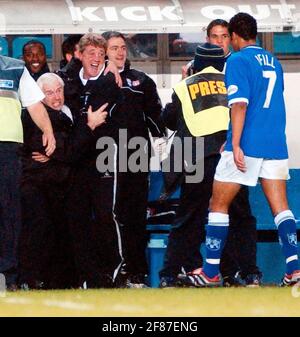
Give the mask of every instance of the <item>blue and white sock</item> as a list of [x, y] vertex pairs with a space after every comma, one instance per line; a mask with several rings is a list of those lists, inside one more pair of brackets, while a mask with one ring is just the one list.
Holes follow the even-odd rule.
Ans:
[[203, 270], [206, 275], [211, 278], [219, 274], [219, 268], [221, 255], [225, 244], [228, 232], [229, 222], [229, 218], [228, 214], [221, 213], [211, 212], [208, 217], [208, 221], [206, 239], [206, 260], [204, 265]]
[[274, 219], [274, 221], [278, 229], [279, 241], [282, 247], [282, 250], [286, 260], [286, 274], [292, 274], [292, 272], [299, 269], [298, 264], [298, 256], [297, 237], [296, 224], [295, 219], [293, 213], [289, 210], [285, 210], [278, 214]]

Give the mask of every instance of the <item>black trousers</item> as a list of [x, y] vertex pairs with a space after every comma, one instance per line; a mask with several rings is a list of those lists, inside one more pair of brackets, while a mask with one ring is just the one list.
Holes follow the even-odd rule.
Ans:
[[117, 199], [115, 211], [120, 226], [122, 243], [122, 252], [127, 272], [134, 274], [147, 274], [148, 270], [146, 255], [147, 240], [146, 221], [148, 190], [148, 172], [135, 172], [137, 173], [128, 172], [122, 173], [118, 172], [117, 195]]
[[117, 225], [114, 219], [112, 210], [114, 197], [114, 176], [105, 177], [99, 173], [94, 165], [79, 168], [75, 173], [71, 189], [68, 195], [66, 205], [66, 214], [73, 248], [75, 264], [79, 275], [79, 280], [80, 284], [86, 280], [91, 287], [104, 287], [109, 286], [107, 276], [113, 277], [115, 271], [121, 263], [121, 258], [118, 245], [118, 232]]
[[21, 187], [22, 213], [23, 224], [20, 239], [20, 246], [19, 250], [20, 262], [20, 268], [19, 283], [27, 283], [33, 288], [36, 281], [43, 281], [46, 288], [68, 288], [76, 285], [76, 276], [71, 245], [70, 236], [65, 215], [65, 201], [66, 187], [52, 184], [47, 184], [35, 181], [33, 176], [33, 179], [22, 183]]
[[20, 188], [21, 164], [18, 153], [20, 148], [20, 144], [11, 142], [0, 142], [0, 272], [5, 275], [7, 284], [15, 283], [17, 279], [18, 257], [17, 255], [19, 235], [21, 228]]
[[[200, 245], [205, 239], [205, 225], [207, 221], [209, 202], [212, 192], [212, 186], [216, 167], [220, 157], [219, 154], [205, 158], [205, 164], [204, 178], [202, 182], [194, 184], [183, 182], [181, 188], [180, 203], [178, 211], [170, 232], [168, 245], [165, 257], [163, 269], [160, 272], [160, 277], [165, 276], [176, 276], [183, 268], [186, 272], [191, 271], [202, 266], [203, 260], [200, 251]], [[242, 187], [232, 204], [229, 211], [230, 222], [228, 239], [224, 249], [221, 261], [221, 270], [223, 277], [229, 275], [234, 275], [236, 271], [241, 270], [244, 275], [259, 272], [256, 263], [256, 219], [252, 216], [248, 198], [248, 188]]]

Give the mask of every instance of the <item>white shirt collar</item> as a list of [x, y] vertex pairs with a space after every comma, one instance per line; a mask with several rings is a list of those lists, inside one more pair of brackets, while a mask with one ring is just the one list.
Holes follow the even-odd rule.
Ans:
[[63, 105], [63, 107], [61, 109], [62, 112], [68, 117], [72, 120], [73, 123], [73, 117], [71, 112], [69, 108], [65, 105]]
[[97, 80], [103, 72], [105, 68], [105, 64], [104, 64], [99, 73], [97, 76], [89, 78], [88, 80], [86, 79], [84, 79], [83, 74], [83, 66], [81, 69], [79, 73], [79, 76], [81, 81], [84, 86], [85, 86], [89, 79], [90, 80]]
[[247, 46], [241, 49], [253, 48], [256, 49], [262, 49], [262, 47], [255, 45], [249, 45]]

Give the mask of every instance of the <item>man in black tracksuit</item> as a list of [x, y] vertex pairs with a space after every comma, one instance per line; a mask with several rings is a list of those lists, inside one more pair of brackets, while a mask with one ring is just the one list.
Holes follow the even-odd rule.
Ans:
[[[172, 130], [177, 130], [177, 136], [184, 140], [185, 136], [193, 139], [193, 165], [199, 165], [204, 158], [204, 176], [201, 182], [189, 183], [185, 179], [195, 174], [183, 169], [184, 174], [181, 186], [180, 204], [171, 230], [163, 268], [160, 272], [161, 287], [175, 286], [179, 283], [191, 286], [197, 286], [197, 271], [202, 265], [203, 260], [200, 251], [200, 246], [204, 239], [209, 203], [212, 192], [212, 185], [216, 167], [220, 157], [220, 149], [225, 141], [229, 118], [223, 70], [225, 59], [223, 49], [217, 46], [207, 43], [197, 48], [194, 65], [196, 73], [176, 85], [172, 99], [172, 103], [167, 104], [163, 112], [163, 119], [167, 127]], [[256, 243], [255, 218], [252, 216], [248, 198], [248, 190], [244, 187], [234, 200], [229, 211], [231, 225], [228, 243], [223, 253], [226, 254], [226, 270], [222, 269], [222, 256], [221, 263], [221, 269], [225, 275], [230, 275], [240, 269], [243, 278], [246, 279], [248, 275], [261, 275], [256, 265], [256, 250], [252, 246]], [[202, 136], [204, 140], [204, 156], [199, 158], [195, 157], [196, 145], [196, 139]], [[180, 281], [176, 278], [180, 274]], [[185, 274], [181, 274], [184, 268]], [[236, 228], [240, 228], [237, 232]]]
[[153, 137], [164, 137], [164, 130], [160, 118], [162, 107], [154, 81], [143, 72], [131, 68], [130, 63], [126, 61], [127, 53], [127, 49], [124, 36], [118, 32], [110, 31], [103, 34], [107, 42], [107, 53], [108, 59], [116, 64], [122, 79], [122, 93], [124, 97], [124, 102], [117, 107], [126, 118], [126, 128], [127, 136], [126, 143], [136, 137], [141, 137], [142, 142], [140, 146], [145, 154], [141, 164], [143, 168], [139, 170], [134, 170], [130, 165], [130, 158], [136, 149], [131, 150], [127, 148], [127, 155], [126, 172], [120, 170], [120, 165], [118, 172], [117, 197], [115, 211], [116, 216], [121, 226], [122, 250], [124, 262], [121, 272], [121, 277], [127, 287], [141, 287], [145, 286], [145, 276], [148, 271], [146, 256], [147, 235], [146, 230], [146, 218], [148, 191], [148, 177], [151, 147], [149, 136], [149, 131]]
[[[116, 183], [116, 177], [113, 172], [114, 168], [100, 171], [96, 166], [96, 162], [103, 150], [96, 150], [96, 142], [104, 137], [110, 137], [116, 145], [118, 141], [118, 129], [125, 124], [124, 118], [115, 107], [122, 101], [122, 94], [115, 81], [115, 78], [111, 72], [104, 76], [105, 62], [106, 41], [100, 36], [96, 34], [86, 34], [79, 40], [80, 60], [73, 60], [57, 74], [65, 81], [65, 88], [66, 102], [75, 113], [75, 125], [77, 120], [84, 119], [89, 105], [94, 110], [98, 108], [104, 103], [108, 103], [107, 110], [109, 114], [104, 125], [94, 131], [95, 141], [85, 156], [76, 167], [74, 183], [70, 195], [67, 210], [71, 229], [79, 233], [90, 232], [92, 238], [89, 244], [95, 247], [95, 257], [99, 263], [103, 278], [96, 280], [89, 276], [87, 281], [81, 277], [81, 282], [88, 287], [109, 287], [113, 285], [113, 280], [121, 267], [122, 256], [119, 244], [119, 225], [112, 212], [114, 205], [114, 194]], [[83, 262], [80, 267], [83, 275], [86, 267]], [[114, 161], [115, 153], [108, 154]]]
[[[69, 233], [66, 222], [65, 209], [69, 191], [74, 179], [74, 170], [72, 165], [81, 159], [94, 141], [93, 130], [104, 122], [106, 113], [96, 112], [88, 114], [87, 122], [81, 121], [74, 125], [72, 113], [64, 103], [64, 96], [63, 89], [64, 83], [60, 77], [54, 74], [46, 73], [39, 78], [37, 82], [45, 95], [44, 104], [50, 118], [57, 142], [56, 150], [50, 158], [44, 155], [41, 132], [32, 121], [29, 115], [25, 111], [22, 120], [24, 127], [24, 144], [22, 160], [23, 166], [21, 192], [22, 196], [23, 226], [20, 242], [20, 283], [23, 288], [40, 288], [43, 281], [45, 287], [65, 287], [76, 286], [76, 274], [72, 271], [70, 262], [76, 255], [78, 242], [83, 240], [73, 232]], [[80, 258], [88, 261], [92, 258], [88, 250]], [[75, 251], [75, 255], [71, 255], [71, 251]]]

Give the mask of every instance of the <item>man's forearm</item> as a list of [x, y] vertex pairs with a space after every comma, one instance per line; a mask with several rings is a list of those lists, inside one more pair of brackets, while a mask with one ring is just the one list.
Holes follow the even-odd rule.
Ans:
[[247, 104], [242, 102], [238, 102], [240, 103], [234, 103], [231, 108], [231, 113], [232, 133], [232, 146], [234, 147], [236, 146], [240, 146], [240, 141], [243, 130], [246, 113], [247, 108]]
[[48, 114], [45, 108], [41, 102], [39, 102], [27, 107], [27, 109], [31, 117], [34, 122], [43, 132], [43, 133], [47, 133], [49, 132], [53, 133], [51, 122]]

